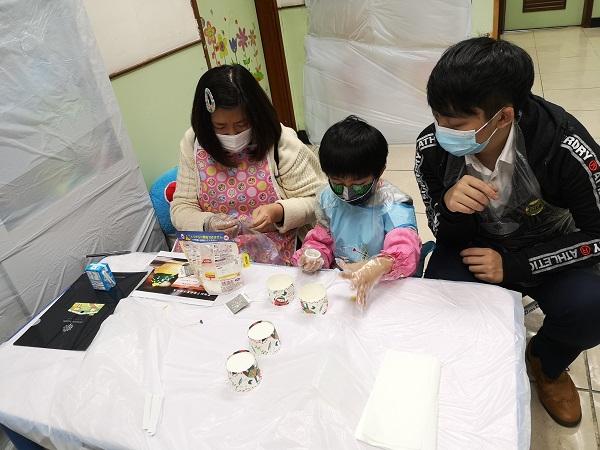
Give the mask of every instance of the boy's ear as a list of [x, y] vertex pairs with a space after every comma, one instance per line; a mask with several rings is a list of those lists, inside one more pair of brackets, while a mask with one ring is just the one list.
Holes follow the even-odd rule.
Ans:
[[499, 119], [496, 125], [499, 128], [503, 128], [509, 126], [511, 126], [514, 120], [515, 115], [513, 106], [507, 106], [501, 110], [499, 115]]

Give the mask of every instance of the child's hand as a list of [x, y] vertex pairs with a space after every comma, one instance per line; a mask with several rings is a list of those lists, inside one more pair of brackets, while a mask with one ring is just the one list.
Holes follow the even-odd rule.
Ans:
[[298, 266], [305, 272], [313, 273], [317, 271], [322, 268], [324, 264], [324, 260], [322, 257], [320, 252], [309, 247], [305, 248], [298, 260]]
[[372, 259], [367, 262], [363, 262], [351, 264], [347, 264], [341, 260], [339, 264], [343, 271], [339, 274], [342, 278], [350, 280], [351, 284], [351, 289], [357, 289], [357, 298], [356, 303], [361, 311], [366, 303], [369, 292], [380, 278], [391, 271], [393, 264], [392, 258], [385, 256], [381, 256]]

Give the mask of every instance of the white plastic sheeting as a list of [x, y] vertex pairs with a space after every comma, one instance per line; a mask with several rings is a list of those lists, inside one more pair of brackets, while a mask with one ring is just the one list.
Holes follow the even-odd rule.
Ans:
[[358, 115], [380, 129], [390, 144], [413, 143], [421, 130], [433, 120], [426, 101], [426, 82], [433, 67], [445, 48], [469, 36], [471, 19], [471, 0], [353, 0], [330, 0], [326, 1], [308, 0], [309, 34], [305, 39], [306, 59], [304, 73], [304, 90], [306, 130], [311, 142], [318, 143], [329, 126], [350, 114]]
[[0, 207], [0, 342], [6, 339], [80, 275], [89, 261], [84, 256], [88, 253], [113, 250], [165, 250], [166, 244], [159, 227], [108, 78], [81, 0], [0, 0]]
[[[366, 449], [372, 447], [355, 439], [354, 433], [387, 349], [433, 355], [440, 359], [442, 366], [439, 394], [438, 449], [528, 449], [530, 437], [530, 386], [524, 363], [525, 335], [521, 295], [490, 285], [409, 278], [376, 285], [362, 314], [350, 299], [349, 285], [332, 269], [306, 276], [297, 268], [252, 264], [243, 274], [251, 304], [233, 316], [222, 304], [240, 291], [219, 297], [212, 308], [132, 297], [121, 301], [113, 315], [106, 320], [86, 353], [16, 347], [9, 342], [0, 346], [0, 421], [49, 449], [109, 448], [114, 449]], [[226, 359], [235, 351], [249, 348], [247, 328], [259, 319], [274, 323], [283, 347], [276, 355], [259, 355], [257, 359], [263, 377], [259, 386], [246, 393], [233, 392], [227, 377]], [[320, 282], [328, 288], [329, 308], [325, 315], [304, 314], [296, 297], [288, 306], [276, 307], [268, 299], [266, 280], [277, 272], [293, 275], [297, 290], [307, 283]], [[164, 392], [161, 416], [154, 437], [142, 430], [145, 392]], [[154, 255], [134, 254], [108, 258], [112, 268], [137, 270], [146, 267]]]

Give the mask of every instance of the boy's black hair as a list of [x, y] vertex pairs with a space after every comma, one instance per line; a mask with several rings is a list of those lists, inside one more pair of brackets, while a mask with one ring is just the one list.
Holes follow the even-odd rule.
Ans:
[[328, 177], [341, 178], [351, 177], [357, 179], [365, 178], [371, 176], [377, 177], [381, 175], [385, 167], [388, 153], [388, 144], [381, 132], [358, 117], [351, 115], [330, 127], [325, 133], [320, 143], [319, 154], [321, 169]]
[[241, 106], [244, 117], [252, 128], [252, 142], [257, 145], [252, 156], [254, 160], [262, 160], [273, 145], [277, 146], [282, 132], [277, 113], [268, 97], [254, 77], [247, 69], [237, 63], [236, 65], [224, 65], [210, 69], [202, 75], [197, 85], [191, 113], [191, 124], [200, 145], [218, 162], [228, 167], [234, 166], [231, 157], [223, 148], [214, 131], [211, 119], [211, 114], [207, 109], [205, 99], [205, 88], [209, 89], [213, 97], [217, 109], [233, 109]]
[[504, 106], [512, 105], [517, 113], [530, 93], [534, 80], [534, 68], [532, 59], [525, 50], [509, 42], [485, 37], [478, 37], [461, 41], [447, 49], [434, 67], [427, 84], [427, 101], [432, 110], [445, 117], [464, 117], [476, 115], [475, 108], [483, 109], [487, 121]]

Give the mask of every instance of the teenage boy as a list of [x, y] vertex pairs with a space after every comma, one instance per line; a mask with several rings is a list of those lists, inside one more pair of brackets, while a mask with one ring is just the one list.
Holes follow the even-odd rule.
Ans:
[[462, 41], [446, 50], [432, 71], [427, 86], [427, 96], [435, 121], [420, 134], [416, 147], [415, 173], [426, 208], [429, 226], [436, 237], [437, 246], [430, 259], [425, 277], [491, 283], [518, 291], [537, 300], [546, 316], [543, 325], [527, 346], [526, 359], [531, 368], [540, 401], [553, 419], [563, 426], [576, 426], [582, 420], [579, 395], [566, 369], [582, 351], [600, 344], [600, 272], [596, 266], [600, 259], [600, 147], [578, 120], [562, 108], [530, 93], [535, 78], [533, 62], [524, 50], [508, 42], [480, 37]]

